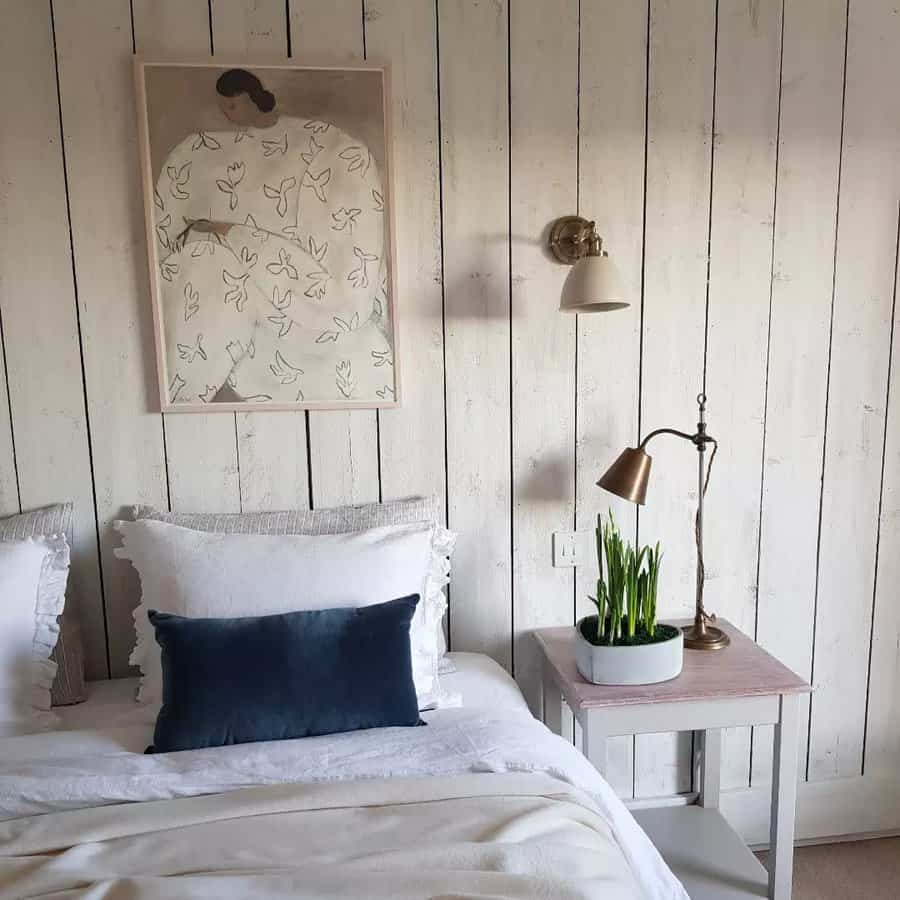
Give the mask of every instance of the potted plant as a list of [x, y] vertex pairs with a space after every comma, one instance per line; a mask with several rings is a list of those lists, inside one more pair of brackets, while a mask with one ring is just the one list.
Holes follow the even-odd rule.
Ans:
[[599, 514], [597, 519], [596, 540], [599, 569], [596, 597], [590, 597], [598, 613], [583, 618], [576, 624], [576, 661], [580, 674], [591, 683], [613, 685], [656, 683], [674, 678], [681, 673], [683, 661], [683, 634], [679, 628], [657, 622], [657, 600], [659, 575], [662, 556], [658, 542], [655, 547], [645, 546], [637, 550], [629, 543], [624, 542], [610, 512], [605, 527]]

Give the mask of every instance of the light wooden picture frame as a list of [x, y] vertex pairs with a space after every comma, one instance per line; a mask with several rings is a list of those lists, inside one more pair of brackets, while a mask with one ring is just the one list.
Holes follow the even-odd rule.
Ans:
[[391, 181], [390, 80], [386, 65], [311, 66], [214, 62], [153, 61], [136, 58], [135, 65], [140, 153], [161, 409], [165, 412], [194, 412], [394, 407], [400, 403], [394, 268], [396, 258]]

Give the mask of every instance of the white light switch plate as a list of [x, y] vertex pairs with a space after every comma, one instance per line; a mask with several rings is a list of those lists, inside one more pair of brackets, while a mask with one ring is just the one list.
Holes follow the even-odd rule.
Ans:
[[575, 532], [553, 532], [553, 567], [575, 567], [577, 564], [577, 537]]
[[553, 533], [553, 566], [564, 568], [585, 565], [590, 562], [591, 539], [591, 533], [587, 531], [558, 531]]

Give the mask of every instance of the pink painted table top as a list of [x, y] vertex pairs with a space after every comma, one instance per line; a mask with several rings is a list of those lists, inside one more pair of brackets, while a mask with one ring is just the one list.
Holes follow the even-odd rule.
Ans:
[[[576, 702], [580, 708], [598, 708], [623, 705], [698, 700], [709, 700], [779, 694], [807, 693], [812, 690], [810, 685], [728, 621], [720, 618], [715, 623], [729, 634], [731, 642], [727, 648], [717, 651], [684, 650], [684, 664], [682, 674], [670, 681], [649, 685], [603, 686], [586, 682], [577, 670], [574, 654], [575, 633], [572, 625], [536, 630], [535, 635], [569, 700]], [[686, 621], [674, 624], [690, 624]]]

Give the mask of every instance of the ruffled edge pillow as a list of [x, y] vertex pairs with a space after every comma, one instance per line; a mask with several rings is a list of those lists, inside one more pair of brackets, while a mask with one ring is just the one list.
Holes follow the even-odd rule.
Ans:
[[52, 689], [58, 668], [57, 664], [51, 657], [56, 647], [60, 633], [59, 619], [65, 607], [70, 559], [70, 548], [64, 535], [53, 535], [28, 539], [32, 542], [46, 545], [48, 552], [43, 562], [37, 593], [35, 612], [35, 631], [32, 650], [33, 690], [33, 706], [46, 715], [49, 723], [55, 722], [57, 717], [49, 715], [52, 704]]
[[442, 690], [439, 683], [439, 675], [452, 673], [456, 669], [446, 655], [447, 647], [443, 623], [448, 604], [444, 587], [450, 582], [451, 558], [459, 534], [446, 528], [438, 519], [439, 500], [433, 495], [371, 503], [307, 510], [301, 509], [236, 513], [206, 513], [170, 512], [147, 505], [135, 505], [132, 509], [132, 520], [150, 519], [199, 531], [228, 534], [331, 534], [359, 532], [376, 527], [430, 522], [434, 527], [431, 561], [422, 604], [429, 624], [433, 626], [435, 642], [434, 690], [423, 702], [422, 708], [457, 706], [461, 705], [461, 697]]
[[130, 663], [141, 668], [141, 678], [136, 697], [138, 702], [155, 705], [161, 701], [162, 685], [153, 673], [154, 667], [147, 668], [148, 653], [156, 649], [152, 629], [147, 619], [148, 608], [163, 602], [155, 597], [148, 598], [143, 572], [154, 573], [155, 563], [146, 557], [144, 540], [148, 535], [135, 530], [135, 526], [157, 524], [177, 532], [234, 537], [305, 538], [347, 538], [362, 537], [377, 532], [397, 532], [397, 536], [420, 533], [425, 540], [422, 545], [423, 555], [415, 567], [421, 573], [417, 591], [423, 598], [418, 605], [419, 621], [414, 623], [413, 660], [420, 709], [461, 705], [461, 697], [442, 690], [439, 678], [439, 639], [442, 621], [447, 605], [443, 587], [449, 580], [450, 566], [448, 556], [454, 547], [455, 535], [428, 520], [368, 528], [358, 531], [314, 534], [279, 531], [276, 535], [265, 531], [214, 531], [203, 528], [189, 528], [165, 518], [145, 515], [132, 522], [117, 519], [113, 524], [122, 544], [113, 551], [117, 558], [129, 560], [141, 578], [141, 594], [138, 606], [133, 610], [135, 642], [129, 658]]
[[[66, 591], [66, 602], [59, 624], [59, 634], [53, 656], [57, 664], [57, 672], [52, 689], [52, 706], [62, 706], [80, 703], [87, 699], [84, 668], [84, 654], [75, 588], [70, 579]], [[74, 509], [73, 502], [64, 502], [24, 511], [0, 518], [0, 542], [22, 541], [30, 538], [63, 535], [67, 540], [71, 537]]]
[[51, 691], [58, 666], [51, 658], [59, 637], [58, 618], [64, 609], [70, 559], [69, 545], [63, 535], [31, 537], [21, 541], [3, 541], [4, 546], [31, 545], [43, 548], [44, 553], [34, 595], [34, 628], [32, 640], [28, 690], [21, 694], [27, 698], [24, 707], [8, 724], [40, 728], [50, 728], [59, 720], [51, 711]]

